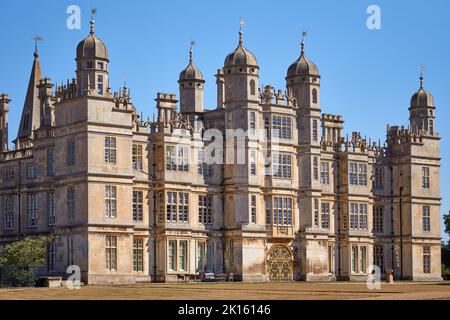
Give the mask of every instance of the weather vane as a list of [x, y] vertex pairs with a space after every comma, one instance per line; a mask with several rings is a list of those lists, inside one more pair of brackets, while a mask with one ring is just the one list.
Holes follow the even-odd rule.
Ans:
[[196, 44], [196, 41], [195, 40], [191, 40], [190, 43], [190, 49], [189, 54], [190, 62], [194, 61], [193, 60], [193, 46], [197, 45]]
[[302, 42], [304, 42], [304, 38], [308, 36], [308, 31], [303, 31], [302, 34]]
[[426, 67], [422, 65], [420, 66], [421, 76], [423, 76], [423, 73], [426, 72]]
[[36, 35], [33, 39], [35, 42], [35, 52], [39, 51], [38, 50], [38, 43], [44, 40], [43, 37], [42, 37], [38, 35]]
[[420, 68], [421, 73], [420, 74], [420, 86], [422, 89], [424, 80], [423, 74], [426, 70], [425, 66], [421, 65]]
[[243, 19], [240, 19], [240, 31], [242, 31], [243, 27], [246, 23], [247, 22]]

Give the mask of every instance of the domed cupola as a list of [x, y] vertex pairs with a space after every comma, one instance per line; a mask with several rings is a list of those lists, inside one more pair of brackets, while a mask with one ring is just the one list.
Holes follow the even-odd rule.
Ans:
[[259, 85], [259, 67], [255, 55], [248, 50], [244, 48], [243, 41], [243, 36], [242, 27], [245, 21], [241, 20], [241, 29], [239, 32], [239, 43], [236, 49], [227, 56], [224, 63], [223, 74], [224, 86], [217, 95], [224, 94], [224, 99], [223, 99], [225, 108], [231, 107], [232, 105], [236, 107], [238, 106], [243, 107], [242, 102], [248, 103], [250, 101], [253, 103], [259, 103], [258, 91]]
[[93, 8], [90, 23], [90, 34], [83, 40], [79, 43], [76, 50], [77, 74], [78, 93], [80, 96], [95, 95], [108, 97], [110, 96], [109, 75], [109, 67], [108, 50], [104, 43], [96, 36], [94, 31], [95, 23], [93, 16], [97, 11]]
[[414, 130], [424, 130], [433, 136], [435, 133], [435, 108], [434, 99], [432, 95], [424, 89], [423, 85], [424, 79], [422, 73], [420, 76], [420, 86], [419, 90], [415, 93], [413, 95], [410, 102], [410, 106], [409, 110], [410, 114], [410, 127]]
[[411, 99], [410, 106], [411, 108], [424, 107], [434, 107], [434, 99], [431, 93], [425, 90], [423, 86], [423, 82], [424, 78], [421, 74], [420, 81], [420, 86], [419, 90], [415, 93], [413, 95]]
[[101, 39], [96, 36], [94, 31], [95, 23], [92, 18], [90, 22], [91, 27], [90, 34], [83, 40], [79, 43], [77, 47], [76, 54], [77, 60], [84, 59], [93, 59], [91, 58], [108, 60], [108, 50], [106, 46]]
[[204, 78], [202, 72], [194, 65], [193, 60], [193, 55], [192, 48], [191, 46], [190, 54], [190, 58], [188, 66], [183, 70], [181, 72], [179, 77], [179, 81], [203, 81], [204, 83]]
[[180, 112], [184, 114], [191, 114], [190, 118], [191, 122], [195, 122], [197, 113], [197, 115], [203, 112], [203, 92], [205, 81], [203, 76], [200, 70], [194, 65], [193, 58], [193, 51], [192, 46], [196, 43], [191, 41], [191, 45], [189, 55], [190, 56], [188, 65], [185, 69], [180, 72], [178, 83], [179, 83], [180, 97]]
[[320, 74], [318, 69], [315, 63], [306, 58], [304, 51], [304, 42], [302, 39], [301, 46], [301, 54], [299, 58], [293, 63], [292, 63], [288, 69], [287, 74], [287, 78], [297, 77], [298, 76], [311, 76], [320, 77]]
[[238, 47], [234, 51], [227, 55], [226, 60], [225, 58], [224, 68], [228, 68], [232, 67], [241, 66], [254, 67], [258, 68], [257, 60], [254, 54], [248, 50], [244, 48], [243, 43], [243, 34], [242, 29], [239, 33], [239, 42]]

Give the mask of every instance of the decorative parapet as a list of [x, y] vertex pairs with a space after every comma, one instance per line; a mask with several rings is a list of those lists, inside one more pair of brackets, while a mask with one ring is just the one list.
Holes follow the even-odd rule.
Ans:
[[386, 146], [382, 145], [380, 141], [376, 142], [371, 140], [366, 137], [362, 137], [360, 132], [353, 132], [350, 139], [348, 135], [344, 138], [343, 136], [339, 141], [332, 141], [324, 140], [322, 136], [321, 145], [323, 150], [331, 149], [331, 151], [340, 152], [356, 152], [368, 154], [368, 153], [372, 153], [376, 156], [380, 156], [385, 154]]
[[259, 99], [262, 104], [270, 104], [288, 107], [295, 108], [297, 107], [297, 102], [296, 98], [292, 95], [279, 89], [275, 93], [275, 88], [270, 85], [265, 85], [262, 89], [258, 89], [259, 91]]
[[427, 136], [434, 136], [422, 128], [414, 128], [412, 129], [408, 127], [400, 126], [393, 126], [387, 125], [387, 140], [388, 144], [401, 144], [410, 143], [423, 144], [423, 138]]
[[125, 84], [124, 87], [119, 89], [119, 92], [114, 92], [113, 99], [114, 99], [115, 107], [116, 109], [127, 110], [135, 110], [135, 108], [132, 102], [131, 93], [131, 89], [128, 89]]
[[24, 158], [30, 157], [33, 155], [32, 151], [32, 147], [26, 147], [28, 148], [20, 149], [10, 150], [0, 153], [0, 162], [8, 161], [12, 160], [16, 160]]
[[78, 85], [77, 85], [76, 81], [73, 77], [71, 81], [70, 82], [67, 78], [67, 81], [65, 85], [62, 81], [60, 86], [56, 85], [55, 86], [55, 96], [57, 97], [58, 101], [63, 101], [79, 97]]

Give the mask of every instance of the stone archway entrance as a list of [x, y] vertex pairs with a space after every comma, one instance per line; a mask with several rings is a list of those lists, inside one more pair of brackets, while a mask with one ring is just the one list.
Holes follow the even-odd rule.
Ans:
[[275, 282], [292, 281], [293, 277], [293, 262], [291, 250], [287, 247], [283, 245], [274, 245], [270, 250], [268, 254], [266, 263], [268, 276], [271, 282]]

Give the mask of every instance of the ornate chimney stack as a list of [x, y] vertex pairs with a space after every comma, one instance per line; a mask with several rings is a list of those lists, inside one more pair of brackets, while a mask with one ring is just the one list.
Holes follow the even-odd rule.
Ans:
[[12, 100], [8, 99], [8, 94], [0, 94], [0, 144], [1, 152], [9, 151], [8, 150], [8, 122], [9, 102]]

